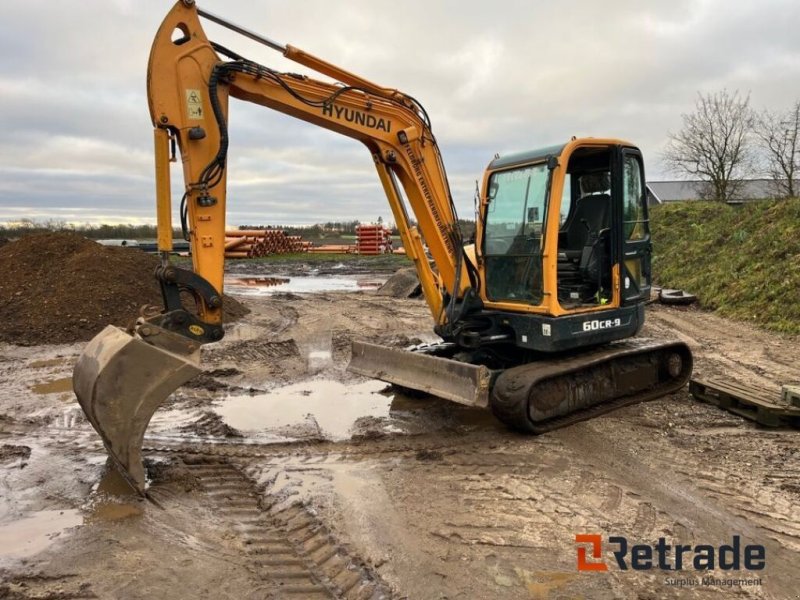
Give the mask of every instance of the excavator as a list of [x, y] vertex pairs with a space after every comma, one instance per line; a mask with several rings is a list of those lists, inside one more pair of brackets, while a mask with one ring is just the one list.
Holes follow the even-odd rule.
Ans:
[[[350, 371], [470, 406], [487, 408], [509, 428], [537, 435], [624, 406], [669, 394], [685, 385], [692, 371], [692, 354], [684, 342], [635, 337], [644, 323], [644, 306], [650, 295], [651, 246], [642, 152], [634, 145], [619, 139], [573, 138], [563, 144], [492, 158], [476, 195], [476, 229], [473, 243], [465, 244], [432, 123], [422, 104], [408, 94], [372, 82], [291, 45], [281, 44], [198, 7], [194, 0], [179, 0], [163, 20], [152, 45], [147, 74], [147, 93], [154, 132], [158, 249], [162, 260], [155, 274], [163, 293], [164, 311], [141, 315], [130, 330], [109, 326], [88, 343], [74, 368], [73, 385], [78, 401], [123, 475], [142, 493], [146, 480], [141, 454], [145, 431], [154, 412], [174, 390], [200, 372], [200, 347], [223, 339], [222, 323], [229, 97], [254, 103], [362, 142], [369, 151], [408, 256], [414, 263], [440, 342], [404, 350], [354, 341]], [[271, 69], [208, 39], [200, 19], [231, 29], [332, 81]], [[191, 242], [192, 270], [172, 265], [172, 203], [170, 195], [170, 166], [180, 156], [185, 186], [179, 213], [184, 234]]]

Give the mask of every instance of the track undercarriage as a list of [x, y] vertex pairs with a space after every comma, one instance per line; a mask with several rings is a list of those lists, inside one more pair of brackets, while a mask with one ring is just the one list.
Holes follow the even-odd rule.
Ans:
[[490, 409], [499, 420], [512, 429], [538, 434], [600, 415], [620, 407], [654, 399], [676, 391], [686, 385], [692, 373], [692, 354], [684, 342], [637, 338], [605, 345], [582, 351], [550, 356], [513, 353], [497, 349], [464, 352], [453, 344], [428, 345], [405, 350], [358, 342], [354, 342], [351, 362], [348, 369], [356, 373], [467, 405]]

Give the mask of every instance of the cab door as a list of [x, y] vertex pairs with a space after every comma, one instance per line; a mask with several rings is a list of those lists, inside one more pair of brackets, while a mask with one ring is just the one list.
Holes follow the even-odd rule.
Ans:
[[651, 262], [652, 246], [650, 233], [643, 161], [640, 151], [632, 148], [623, 148], [621, 154], [621, 229], [619, 239], [621, 240], [620, 269], [621, 305], [630, 305], [649, 299], [651, 284]]

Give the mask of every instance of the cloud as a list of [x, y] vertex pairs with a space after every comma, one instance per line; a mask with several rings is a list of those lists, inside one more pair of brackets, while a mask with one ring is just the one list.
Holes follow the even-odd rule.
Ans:
[[[492, 4], [408, 0], [401, 9], [383, 2], [356, 0], [344, 4], [318, 0], [250, 3], [243, 0], [204, 0], [203, 7], [281, 42], [288, 42], [383, 85], [399, 88], [420, 100], [430, 113], [461, 215], [471, 215], [474, 184], [493, 155], [561, 142], [573, 135], [613, 136], [631, 140], [642, 148], [651, 178], [668, 177], [659, 158], [668, 132], [680, 128], [680, 114], [692, 110], [697, 93], [725, 88], [750, 92], [753, 106], [783, 109], [800, 97], [800, 49], [795, 30], [800, 14], [797, 0], [765, 0], [759, 3], [733, 3], [720, 0], [677, 0], [667, 3], [573, 1], [568, 4], [513, 1]], [[150, 43], [170, 3], [152, 0], [29, 1], [8, 3], [0, 30], [0, 221], [25, 217], [130, 221], [154, 219], [151, 128], [145, 93], [145, 75]], [[368, 151], [359, 143], [259, 107], [231, 101], [228, 221], [232, 223], [307, 223], [335, 219], [392, 219]], [[214, 40], [283, 71], [308, 72], [265, 48], [209, 23], [205, 29]], [[176, 205], [182, 190], [179, 168], [172, 170]]]

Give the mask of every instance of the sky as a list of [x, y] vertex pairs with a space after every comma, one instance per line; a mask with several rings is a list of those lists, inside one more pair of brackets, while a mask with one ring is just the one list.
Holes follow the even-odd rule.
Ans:
[[[682, 113], [691, 112], [698, 94], [727, 90], [749, 94], [753, 107], [784, 110], [800, 98], [800, 3], [796, 0], [677, 0], [644, 2], [640, 0], [502, 1], [495, 2], [408, 0], [400, 4], [381, 0], [337, 2], [326, 0], [200, 0], [201, 7], [282, 43], [289, 43], [382, 85], [399, 89], [420, 100], [431, 117], [460, 215], [471, 218], [475, 183], [494, 155], [566, 142], [572, 135], [626, 138], [642, 148], [649, 180], [674, 179], [660, 159], [670, 132], [680, 130]], [[147, 59], [154, 34], [173, 3], [164, 0], [4, 0], [0, 9], [0, 223], [26, 218], [81, 223], [153, 223], [155, 218], [152, 131], [145, 92]], [[228, 224], [309, 224], [334, 220], [392, 220], [368, 151], [360, 143], [263, 108], [231, 100], [230, 127]], [[206, 22], [208, 37], [254, 60], [280, 70], [308, 73], [272, 50]], [[182, 188], [180, 171], [173, 169], [173, 202], [177, 207]]]

